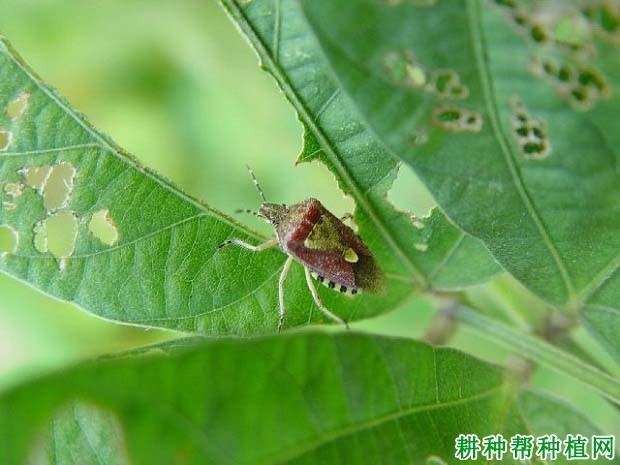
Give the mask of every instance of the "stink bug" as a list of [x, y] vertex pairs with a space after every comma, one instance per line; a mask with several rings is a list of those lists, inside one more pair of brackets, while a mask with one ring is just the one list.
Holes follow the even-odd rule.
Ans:
[[276, 246], [288, 255], [279, 278], [279, 317], [278, 332], [282, 329], [286, 314], [284, 298], [284, 283], [293, 261], [297, 261], [304, 267], [307, 284], [316, 304], [326, 316], [336, 322], [346, 325], [345, 321], [327, 309], [320, 299], [312, 278], [330, 288], [352, 297], [364, 291], [377, 292], [383, 285], [383, 275], [370, 251], [355, 232], [325, 208], [317, 199], [311, 198], [293, 205], [277, 204], [268, 202], [252, 170], [248, 167], [249, 172], [263, 202], [258, 212], [247, 210], [240, 211], [251, 213], [264, 219], [274, 227], [276, 237], [256, 246], [247, 243], [235, 238], [225, 241], [217, 247], [218, 250], [230, 245], [235, 245], [257, 252]]

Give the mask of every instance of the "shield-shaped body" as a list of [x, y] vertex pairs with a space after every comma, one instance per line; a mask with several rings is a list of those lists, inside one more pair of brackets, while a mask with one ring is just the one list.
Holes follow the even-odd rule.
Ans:
[[316, 279], [329, 287], [352, 296], [362, 291], [376, 292], [382, 287], [383, 276], [376, 264], [373, 255], [354, 231], [331, 213], [317, 200], [312, 198], [288, 207], [275, 226], [277, 235], [282, 249], [310, 270]]

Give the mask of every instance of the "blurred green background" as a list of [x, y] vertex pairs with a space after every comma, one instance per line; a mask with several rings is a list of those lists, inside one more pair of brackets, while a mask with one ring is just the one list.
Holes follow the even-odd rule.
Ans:
[[[0, 30], [39, 74], [56, 88], [100, 129], [144, 163], [170, 179], [188, 193], [229, 214], [238, 208], [256, 208], [260, 202], [244, 166], [248, 163], [254, 168], [269, 199], [289, 203], [313, 196], [320, 198], [336, 215], [353, 210], [353, 202], [342, 195], [329, 171], [319, 164], [293, 165], [301, 147], [301, 127], [291, 106], [277, 88], [272, 78], [257, 67], [257, 58], [214, 0], [114, 0], [98, 1], [4, 0]], [[37, 375], [88, 358], [163, 340], [179, 334], [124, 326], [96, 319], [68, 304], [55, 301], [4, 275], [0, 275], [0, 390]], [[616, 410], [575, 383], [542, 369], [532, 378], [532, 385], [551, 389], [573, 400], [608, 432], [620, 435], [620, 417]], [[429, 301], [415, 298], [401, 309], [379, 318], [355, 324], [358, 329], [419, 338], [436, 312]], [[511, 280], [505, 278], [471, 292], [474, 298], [518, 312], [545, 308]], [[434, 202], [410, 171], [404, 167], [389, 197], [397, 207], [424, 216]], [[490, 360], [504, 362], [509, 354], [461, 327], [452, 344]], [[577, 339], [597, 360], [614, 370], [618, 370], [582, 330]], [[267, 235], [269, 228], [253, 217], [238, 218]]]

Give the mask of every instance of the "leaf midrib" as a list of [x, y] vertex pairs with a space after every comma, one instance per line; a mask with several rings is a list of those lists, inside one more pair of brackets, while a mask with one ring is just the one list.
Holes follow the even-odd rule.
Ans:
[[421, 412], [452, 407], [484, 399], [496, 393], [504, 390], [504, 383], [474, 395], [440, 403], [417, 405], [407, 408], [390, 412], [377, 417], [372, 418], [328, 432], [317, 438], [313, 438], [302, 444], [288, 450], [278, 455], [277, 459], [271, 457], [260, 463], [262, 465], [272, 465], [275, 463], [284, 463], [290, 461], [329, 443], [334, 442], [345, 437], [375, 428], [389, 422]]

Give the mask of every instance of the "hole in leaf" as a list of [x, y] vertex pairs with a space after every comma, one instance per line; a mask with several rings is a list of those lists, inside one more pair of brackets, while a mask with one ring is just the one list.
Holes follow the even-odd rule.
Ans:
[[40, 167], [28, 167], [23, 169], [19, 171], [22, 175], [24, 179], [25, 184], [29, 187], [34, 189], [41, 193], [44, 186], [51, 171], [51, 166], [42, 166]]
[[72, 164], [68, 162], [63, 162], [58, 165], [54, 166], [45, 186], [43, 194], [44, 198], [44, 206], [49, 212], [67, 206], [71, 194], [73, 190], [73, 183], [76, 171]]
[[409, 213], [412, 217], [414, 224], [418, 229], [422, 229], [424, 225], [422, 218], [428, 215], [428, 212], [437, 205], [432, 195], [425, 186], [415, 172], [409, 165], [401, 164], [398, 169], [397, 177], [387, 195], [388, 201], [399, 211]]
[[8, 254], [13, 254], [17, 251], [19, 240], [19, 236], [17, 232], [13, 227], [6, 225], [0, 225], [0, 258]]
[[572, 97], [576, 99], [577, 101], [582, 102], [586, 101], [588, 98], [587, 91], [582, 87], [577, 87], [570, 91], [572, 92], [571, 93]]
[[538, 127], [533, 127], [535, 128], [531, 128], [533, 134], [537, 137], [541, 139], [543, 139], [545, 136], [542, 130]]
[[437, 76], [435, 83], [436, 89], [440, 92], [444, 92], [452, 79], [450, 75], [445, 73]]
[[529, 133], [529, 128], [528, 128], [524, 126], [517, 129], [516, 130], [517, 134], [524, 137], [528, 135]]
[[[573, 107], [580, 110], [586, 110], [591, 108], [595, 102], [610, 94], [610, 89], [606, 79], [599, 71], [591, 66], [575, 65], [564, 63], [557, 65], [555, 61], [548, 59], [533, 58], [531, 68], [534, 74], [551, 82], [557, 93]], [[550, 73], [549, 70], [558, 70], [555, 74]]]
[[617, 10], [615, 12], [611, 5], [604, 4], [601, 5], [600, 20], [601, 27], [607, 32], [613, 33], [617, 32], [620, 28], [620, 15]]
[[556, 21], [553, 27], [552, 34], [554, 40], [558, 45], [565, 46], [572, 50], [579, 50], [591, 44], [591, 30], [584, 18], [577, 14], [573, 14], [569, 13], [559, 17]]
[[387, 74], [387, 78], [392, 84], [407, 87], [419, 88], [427, 92], [436, 94], [443, 98], [460, 99], [466, 98], [469, 93], [469, 89], [461, 82], [458, 74], [453, 69], [436, 69], [427, 71], [416, 59], [414, 54], [411, 51], [403, 50], [389, 52], [384, 55], [383, 64]]
[[560, 81], [564, 81], [564, 82], [572, 80], [572, 78], [573, 74], [571, 69], [566, 66], [562, 66], [558, 71], [557, 77]]
[[439, 69], [431, 70], [429, 74], [429, 82], [425, 89], [429, 92], [436, 93], [439, 97], [453, 99], [463, 99], [468, 97], [469, 93], [469, 88], [463, 84], [462, 84], [459, 76], [453, 69], [443, 69]]
[[607, 91], [607, 84], [605, 80], [602, 75], [595, 70], [591, 69], [582, 69], [579, 73], [577, 80], [581, 84], [588, 87], [597, 89], [599, 92], [603, 93]]
[[112, 246], [117, 242], [119, 237], [118, 228], [109, 216], [109, 211], [104, 209], [98, 211], [93, 214], [89, 223], [89, 231], [93, 236], [106, 245]]
[[63, 208], [67, 206], [73, 189], [76, 170], [70, 162], [62, 162], [54, 166], [27, 167], [19, 171], [23, 176], [26, 185], [36, 190], [43, 198], [45, 208], [49, 211], [54, 211]]
[[620, 7], [615, 3], [604, 1], [597, 2], [590, 2], [593, 3], [582, 10], [582, 14], [592, 23], [605, 39], [617, 42], [619, 38], [617, 34], [620, 34]]
[[522, 103], [516, 98], [511, 98], [510, 103], [513, 110], [511, 117], [511, 124], [515, 141], [524, 157], [530, 159], [541, 159], [547, 157], [550, 153], [550, 145], [546, 133], [544, 121], [531, 117], [526, 111]]
[[482, 127], [482, 118], [478, 113], [467, 110], [463, 108], [450, 105], [441, 105], [434, 108], [432, 112], [432, 120], [433, 124], [443, 129], [458, 132], [479, 132]]
[[41, 253], [49, 253], [59, 260], [59, 265], [62, 270], [66, 263], [66, 259], [73, 254], [78, 232], [78, 220], [75, 214], [70, 211], [60, 211], [49, 216], [35, 225], [34, 230], [34, 245], [37, 251]]
[[0, 151], [6, 151], [11, 144], [12, 140], [12, 132], [5, 130], [0, 130]]
[[540, 143], [530, 142], [528, 142], [523, 145], [523, 149], [526, 154], [539, 154], [543, 152], [544, 150], [544, 145]]
[[437, 119], [438, 121], [445, 122], [449, 122], [458, 121], [461, 117], [461, 113], [459, 110], [447, 109], [445, 111], [439, 112]]
[[22, 92], [13, 100], [6, 105], [5, 110], [6, 114], [10, 120], [17, 120], [24, 114], [27, 109], [30, 97], [30, 93]]
[[546, 74], [550, 75], [554, 75], [558, 72], [556, 67], [555, 64], [549, 61], [545, 60], [542, 64], [543, 69]]
[[528, 21], [528, 17], [523, 14], [519, 13], [516, 13], [513, 15], [513, 19], [515, 23], [521, 26], [526, 25]]
[[533, 40], [540, 43], [546, 41], [548, 37], [547, 31], [541, 26], [539, 25], [533, 25], [530, 31], [530, 35]]
[[389, 80], [393, 83], [397, 85], [416, 87], [420, 87], [424, 86], [427, 80], [426, 72], [422, 66], [416, 61], [415, 56], [412, 52], [401, 50], [387, 53], [384, 58], [384, 64]]

